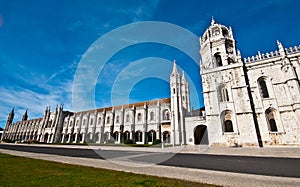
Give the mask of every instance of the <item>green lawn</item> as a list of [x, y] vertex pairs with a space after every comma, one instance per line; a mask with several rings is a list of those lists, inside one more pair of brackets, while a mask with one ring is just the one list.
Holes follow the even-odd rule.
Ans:
[[[47, 161], [33, 159], [13, 156], [4, 154], [0, 154], [0, 186], [152, 186], [212, 186], [209, 185], [180, 180], [141, 175], [131, 173], [121, 172], [103, 169], [73, 165], [59, 163]], [[160, 173], [164, 171], [156, 171]]]

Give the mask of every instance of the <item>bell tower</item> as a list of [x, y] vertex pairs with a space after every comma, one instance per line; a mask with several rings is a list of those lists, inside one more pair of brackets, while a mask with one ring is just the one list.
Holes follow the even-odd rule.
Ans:
[[[218, 144], [228, 146], [228, 142], [232, 146], [239, 145], [242, 141], [256, 134], [253, 126], [245, 127], [249, 124], [254, 124], [251, 106], [249, 102], [249, 94], [247, 88], [247, 84], [245, 76], [244, 65], [241, 59], [241, 54], [236, 48], [236, 42], [233, 36], [233, 32], [231, 28], [217, 23], [212, 19], [211, 24], [200, 39], [200, 53], [202, 58], [202, 62], [200, 62], [200, 74], [202, 78], [203, 93], [207, 124], [209, 142]], [[252, 140], [256, 140], [255, 135]], [[257, 144], [257, 142], [253, 142], [253, 144]]]
[[208, 28], [200, 39], [200, 41], [201, 47], [200, 52], [202, 59], [202, 63], [201, 68], [209, 69], [228, 65], [241, 61], [240, 52], [236, 52], [236, 44], [231, 27], [227, 27], [223, 25], [219, 24], [218, 24], [212, 19], [210, 27]]

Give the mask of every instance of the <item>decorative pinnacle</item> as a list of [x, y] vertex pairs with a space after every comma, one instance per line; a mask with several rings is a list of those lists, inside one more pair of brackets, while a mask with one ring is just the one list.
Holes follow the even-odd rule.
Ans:
[[286, 55], [285, 52], [285, 51], [282, 44], [279, 40], [277, 40], [277, 44], [279, 49], [280, 54], [284, 56]]
[[215, 23], [215, 21], [212, 15], [212, 18], [211, 25], [214, 25]]
[[174, 62], [173, 67], [172, 75], [173, 74], [178, 74], [177, 65], [176, 64], [176, 60], [172, 61]]
[[186, 83], [186, 80], [184, 71], [182, 71], [182, 82], [185, 83]]

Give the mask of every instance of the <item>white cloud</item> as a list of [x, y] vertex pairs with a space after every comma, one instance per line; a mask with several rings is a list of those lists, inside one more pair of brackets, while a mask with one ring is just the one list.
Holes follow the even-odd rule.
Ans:
[[8, 113], [11, 111], [12, 107], [15, 107], [15, 118], [14, 122], [21, 120], [22, 116], [26, 109], [28, 109], [28, 114], [30, 119], [38, 118], [42, 117], [46, 106], [51, 106], [53, 110], [57, 104], [65, 104], [64, 109], [68, 110], [72, 110], [72, 99], [71, 95], [72, 87], [72, 81], [67, 81], [59, 85], [53, 86], [46, 84], [42, 87], [47, 90], [47, 93], [40, 93], [32, 91], [32, 90], [20, 87], [6, 87], [0, 86], [0, 98], [2, 98], [0, 109], [0, 126], [4, 126]]

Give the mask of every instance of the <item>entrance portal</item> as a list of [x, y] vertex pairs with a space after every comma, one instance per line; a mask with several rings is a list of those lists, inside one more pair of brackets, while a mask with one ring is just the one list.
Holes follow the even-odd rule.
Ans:
[[49, 134], [47, 132], [44, 136], [44, 143], [48, 143], [48, 138]]
[[208, 145], [208, 139], [207, 126], [203, 125], [198, 125], [194, 130], [194, 144], [197, 145]]

